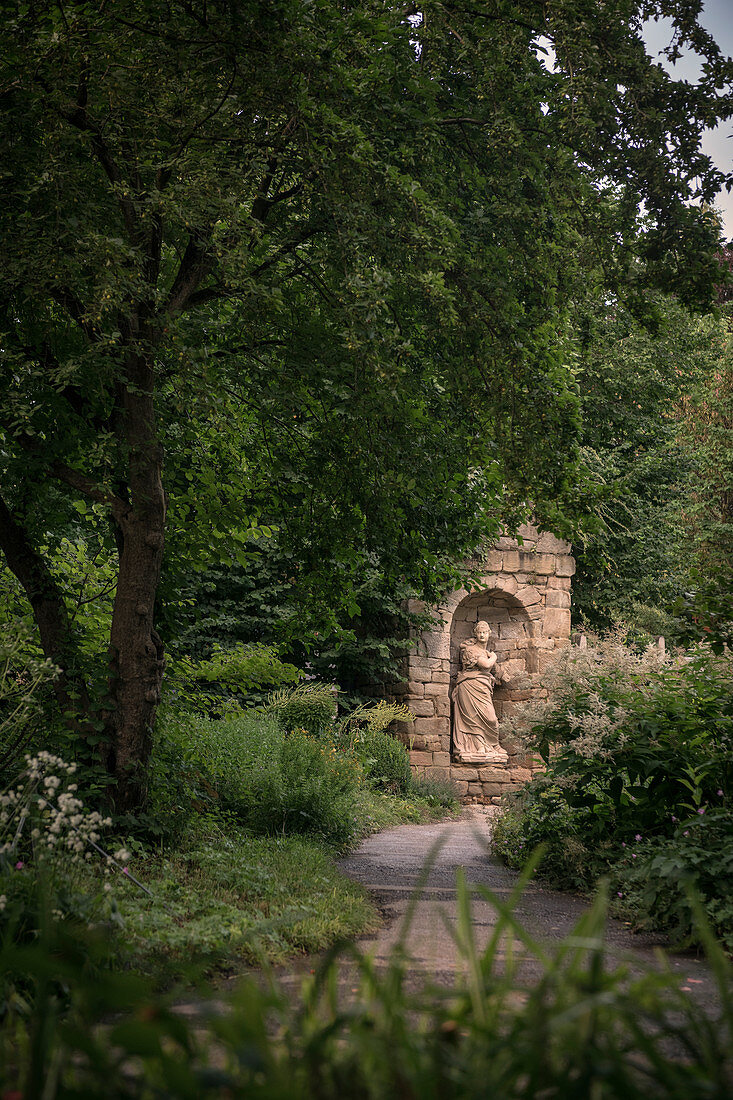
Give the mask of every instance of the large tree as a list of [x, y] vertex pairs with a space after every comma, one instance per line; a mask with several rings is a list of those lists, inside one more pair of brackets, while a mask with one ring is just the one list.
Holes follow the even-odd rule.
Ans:
[[[702, 129], [730, 112], [730, 67], [699, 26], [690, 0], [527, 3], [426, 3], [419, 10], [381, 1], [307, 4], [299, 0], [117, 0], [30, 4], [3, 1], [2, 266], [2, 350], [0, 547], [33, 607], [45, 653], [65, 670], [56, 687], [62, 708], [80, 728], [102, 721], [118, 806], [139, 802], [165, 661], [154, 614], [170, 502], [178, 545], [183, 547], [185, 484], [198, 475], [245, 532], [276, 522], [296, 579], [348, 597], [359, 563], [379, 561], [386, 574], [420, 580], [442, 559], [533, 508], [556, 528], [566, 523], [577, 452], [577, 395], [570, 366], [564, 308], [577, 276], [574, 251], [593, 246], [605, 281], [643, 311], [646, 284], [657, 284], [704, 305], [715, 277], [714, 231], [689, 201], [712, 198], [722, 179], [698, 149]], [[108, 689], [100, 712], [82, 674], [65, 594], [47, 553], [64, 526], [87, 508], [95, 531], [108, 521], [120, 562], [110, 629]], [[699, 86], [672, 81], [644, 52], [641, 18], [662, 13], [673, 18], [677, 44], [690, 43], [707, 58]], [[607, 204], [602, 191], [616, 184], [621, 199]], [[542, 64], [547, 42], [555, 49], [555, 67]], [[226, 534], [227, 514], [214, 525], [211, 538]], [[204, 551], [201, 529], [189, 539]], [[237, 483], [221, 494], [221, 476]]]

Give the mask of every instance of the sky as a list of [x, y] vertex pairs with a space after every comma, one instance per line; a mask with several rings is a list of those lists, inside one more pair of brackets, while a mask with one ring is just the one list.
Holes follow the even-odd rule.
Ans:
[[[660, 50], [670, 43], [672, 35], [670, 21], [664, 20], [655, 23], [650, 21], [645, 25], [644, 36], [649, 54], [654, 57], [677, 79], [696, 80], [700, 74], [700, 58], [688, 50], [673, 67], [665, 58], [657, 56]], [[733, 0], [705, 0], [700, 22], [713, 36], [724, 54], [733, 55]], [[733, 118], [714, 129], [706, 132], [703, 141], [703, 149], [723, 172], [733, 171]], [[727, 239], [733, 238], [733, 193], [722, 191], [715, 202], [723, 217], [723, 232]]]

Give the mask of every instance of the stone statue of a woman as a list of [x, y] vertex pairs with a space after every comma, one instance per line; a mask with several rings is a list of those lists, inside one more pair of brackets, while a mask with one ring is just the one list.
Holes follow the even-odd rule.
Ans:
[[493, 689], [498, 679], [507, 679], [494, 672], [498, 656], [487, 648], [490, 635], [488, 623], [480, 621], [475, 625], [473, 638], [465, 640], [460, 645], [460, 669], [452, 695], [453, 707], [453, 753], [456, 760], [463, 763], [482, 764], [505, 762], [508, 758], [498, 741], [498, 723], [493, 703]]

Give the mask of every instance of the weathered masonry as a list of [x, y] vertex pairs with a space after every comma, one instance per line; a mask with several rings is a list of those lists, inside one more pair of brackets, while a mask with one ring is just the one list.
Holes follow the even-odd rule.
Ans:
[[[415, 771], [452, 778], [465, 800], [496, 802], [504, 792], [516, 788], [531, 777], [531, 761], [519, 753], [516, 746], [502, 737], [499, 741], [508, 754], [507, 763], [477, 766], [456, 763], [452, 757], [451, 728], [451, 695], [458, 670], [458, 652], [461, 641], [471, 636], [477, 620], [486, 620], [493, 636], [489, 647], [497, 652], [501, 669], [515, 679], [520, 672], [535, 678], [543, 671], [553, 651], [570, 643], [571, 579], [576, 569], [569, 544], [528, 525], [520, 529], [521, 543], [506, 536], [476, 562], [482, 575], [479, 588], [452, 592], [437, 610], [438, 624], [421, 634], [413, 651], [404, 660], [404, 681], [391, 689], [390, 695], [409, 706], [416, 718], [412, 727], [403, 726], [397, 734], [409, 745], [411, 762]], [[540, 686], [520, 689], [510, 682], [495, 689], [494, 703], [499, 721], [516, 703], [528, 699]]]

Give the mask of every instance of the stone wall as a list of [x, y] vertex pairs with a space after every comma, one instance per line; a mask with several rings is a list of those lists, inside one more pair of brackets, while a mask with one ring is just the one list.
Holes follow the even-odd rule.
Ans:
[[[498, 802], [503, 793], [521, 786], [531, 775], [532, 761], [519, 753], [516, 745], [502, 738], [500, 742], [509, 755], [507, 763], [482, 767], [455, 763], [451, 756], [451, 695], [458, 670], [459, 643], [472, 634], [475, 623], [482, 618], [489, 623], [500, 668], [515, 678], [521, 672], [536, 678], [544, 669], [552, 652], [570, 641], [571, 578], [576, 570], [569, 544], [528, 525], [520, 529], [523, 542], [504, 537], [477, 562], [482, 577], [478, 589], [453, 591], [437, 609], [438, 625], [422, 633], [413, 652], [405, 658], [403, 682], [390, 689], [390, 696], [407, 704], [416, 717], [413, 726], [403, 725], [396, 733], [410, 748], [411, 765], [417, 773], [443, 776], [454, 781], [466, 801]], [[497, 686], [494, 699], [498, 718], [539, 690], [539, 685], [520, 690], [511, 684]]]

